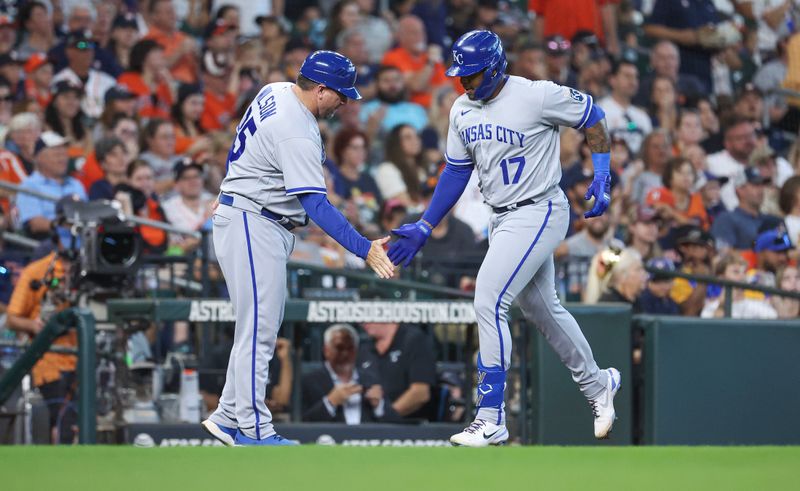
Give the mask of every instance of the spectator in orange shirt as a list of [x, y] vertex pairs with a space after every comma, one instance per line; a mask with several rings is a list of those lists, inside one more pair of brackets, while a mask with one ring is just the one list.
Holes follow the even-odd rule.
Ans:
[[[23, 269], [13, 292], [7, 311], [9, 328], [28, 337], [34, 337], [42, 330], [47, 320], [42, 315], [44, 310], [45, 315], [53, 309], [61, 310], [67, 307], [59, 294], [60, 287], [69, 272], [69, 263], [55, 251], [43, 258], [31, 263]], [[74, 438], [73, 427], [78, 419], [74, 409], [69, 409], [70, 401], [75, 394], [76, 382], [75, 377], [76, 357], [72, 355], [48, 352], [32, 368], [33, 385], [38, 388], [48, 407], [51, 431], [60, 429], [59, 433], [54, 433], [53, 443], [71, 443]], [[77, 336], [75, 330], [71, 330], [54, 340], [54, 345], [69, 347], [77, 347]]]
[[27, 61], [24, 66], [26, 78], [24, 83], [26, 99], [35, 101], [43, 111], [48, 105], [51, 99], [50, 86], [54, 75], [53, 66], [45, 53], [34, 53]]
[[696, 176], [694, 168], [690, 161], [684, 158], [673, 158], [668, 161], [667, 166], [662, 176], [663, 187], [655, 188], [649, 191], [646, 200], [646, 204], [656, 209], [665, 220], [672, 222], [672, 226], [676, 226], [688, 224], [694, 224], [700, 226], [703, 230], [707, 231], [710, 225], [703, 201], [700, 193], [693, 193]]
[[168, 119], [173, 98], [170, 85], [172, 80], [164, 55], [164, 48], [157, 42], [151, 39], [146, 39], [136, 43], [132, 49], [130, 57], [130, 70], [122, 74], [118, 79], [118, 83], [125, 86], [138, 97], [138, 113], [141, 118], [159, 118]]
[[177, 17], [172, 0], [151, 0], [148, 11], [150, 24], [148, 33], [144, 38], [154, 40], [164, 47], [166, 63], [175, 79], [184, 83], [197, 83], [197, 65], [195, 59], [198, 50], [197, 43], [190, 37], [178, 30]]
[[427, 44], [426, 34], [423, 22], [417, 16], [408, 15], [401, 18], [398, 24], [396, 37], [400, 46], [387, 52], [381, 64], [395, 66], [402, 71], [406, 79], [406, 85], [409, 91], [409, 101], [419, 104], [426, 108], [431, 106], [433, 90], [449, 83], [445, 75], [441, 46]]
[[184, 84], [179, 87], [177, 100], [171, 109], [172, 121], [175, 127], [176, 139], [175, 153], [179, 154], [186, 153], [202, 135], [202, 130], [200, 126], [200, 119], [204, 112], [205, 98], [201, 86], [194, 84]]
[[[34, 147], [42, 129], [40, 119], [35, 113], [20, 113], [12, 117], [9, 126], [4, 149], [0, 150], [0, 180], [18, 185], [33, 171]], [[0, 206], [5, 216], [9, 216], [10, 210], [10, 205], [7, 192], [0, 190]]]
[[236, 110], [237, 92], [239, 81], [238, 65], [231, 66], [228, 56], [220, 54], [215, 55], [208, 50], [203, 57], [203, 78], [205, 102], [205, 107], [200, 123], [204, 131], [213, 131], [227, 128]]
[[612, 54], [619, 54], [619, 45], [617, 35], [617, 28], [616, 11], [619, 0], [528, 0], [528, 10], [536, 13], [533, 29], [536, 37], [540, 42], [543, 38], [555, 35], [560, 35], [567, 39], [572, 39], [577, 32], [582, 30], [594, 32]]

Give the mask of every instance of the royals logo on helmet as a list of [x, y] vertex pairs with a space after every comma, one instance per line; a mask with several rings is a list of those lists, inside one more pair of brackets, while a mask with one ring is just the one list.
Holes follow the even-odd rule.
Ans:
[[458, 64], [463, 64], [463, 55], [455, 50], [453, 50], [453, 57], [454, 61]]

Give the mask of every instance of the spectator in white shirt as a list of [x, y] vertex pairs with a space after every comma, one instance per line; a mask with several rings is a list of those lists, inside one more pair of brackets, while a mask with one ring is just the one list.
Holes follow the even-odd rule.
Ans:
[[651, 119], [645, 111], [632, 105], [632, 99], [637, 93], [639, 86], [639, 75], [636, 65], [626, 60], [622, 60], [614, 64], [609, 82], [612, 90], [610, 95], [598, 101], [597, 104], [604, 109], [609, 131], [612, 135], [620, 135], [627, 143], [633, 153], [638, 153], [644, 137], [652, 131]]
[[57, 73], [50, 82], [54, 85], [61, 81], [66, 81], [83, 88], [83, 94], [81, 102], [81, 107], [85, 114], [92, 118], [99, 118], [103, 111], [105, 101], [104, 97], [107, 91], [116, 85], [116, 80], [109, 75], [92, 67], [95, 57], [95, 42], [84, 33], [79, 31], [70, 34], [67, 38], [65, 51], [68, 62], [68, 66]]
[[[163, 204], [167, 220], [174, 225], [193, 230], [199, 230], [205, 226], [213, 213], [212, 207], [213, 197], [204, 190], [204, 175], [202, 165], [187, 158], [178, 159], [174, 167], [175, 188], [178, 194], [167, 200]], [[199, 239], [174, 234], [170, 238], [170, 247], [178, 247], [184, 254], [194, 250], [201, 244]]]
[[751, 120], [734, 114], [724, 127], [724, 150], [710, 155], [707, 160], [708, 171], [719, 177], [728, 177], [730, 181], [722, 187], [721, 196], [723, 203], [728, 210], [734, 210], [738, 204], [735, 187], [735, 183], [742, 181], [741, 177], [752, 153], [757, 145], [757, 137], [755, 127]]

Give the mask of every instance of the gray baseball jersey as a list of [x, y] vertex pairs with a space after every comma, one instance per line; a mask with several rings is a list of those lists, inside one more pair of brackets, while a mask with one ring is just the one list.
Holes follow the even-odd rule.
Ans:
[[[553, 251], [566, 235], [569, 221], [569, 202], [557, 186], [561, 176], [559, 126], [583, 127], [594, 104], [590, 95], [546, 81], [532, 81], [511, 75], [497, 96], [488, 102], [468, 100], [467, 96], [459, 97], [451, 109], [446, 158], [449, 164], [462, 165], [475, 164], [485, 202], [494, 207], [503, 207], [534, 198], [535, 203], [492, 216], [490, 221], [489, 248], [477, 276], [475, 306], [479, 329], [480, 356], [483, 366], [507, 370], [511, 362], [512, 342], [508, 322], [508, 309], [517, 298], [524, 315], [538, 328], [569, 370], [587, 398], [597, 397], [607, 386], [608, 380], [599, 370], [589, 345], [574, 318], [560, 303], [556, 294]], [[501, 425], [505, 420], [504, 407], [479, 405], [477, 417]]]
[[210, 419], [219, 425], [237, 429], [247, 438], [262, 440], [274, 434], [271, 414], [265, 403], [265, 391], [268, 378], [268, 366], [274, 352], [278, 330], [282, 322], [286, 291], [286, 266], [295, 244], [295, 237], [287, 230], [261, 214], [262, 207], [298, 222], [305, 222], [306, 215], [296, 195], [302, 193], [326, 193], [321, 164], [325, 156], [316, 120], [293, 92], [291, 82], [266, 85], [254, 99], [238, 127], [228, 158], [228, 169], [220, 189], [231, 199], [220, 199], [221, 204], [213, 217], [213, 240], [218, 259], [236, 315], [234, 342], [229, 361], [225, 383], [218, 406]]
[[457, 165], [475, 163], [481, 191], [487, 204], [493, 207], [503, 207], [531, 198], [540, 198], [557, 186], [561, 177], [559, 126], [569, 126], [579, 129], [586, 123], [593, 104], [592, 97], [576, 90], [546, 81], [531, 81], [522, 77], [510, 76], [500, 93], [487, 103], [470, 100], [465, 94], [458, 98], [451, 108], [446, 157], [449, 163]]
[[296, 195], [304, 193], [326, 193], [322, 163], [325, 159], [325, 153], [316, 119], [292, 91], [293, 83], [284, 82], [270, 84], [263, 87], [248, 108], [237, 129], [237, 136], [229, 153], [227, 173], [221, 185], [221, 191], [227, 194], [241, 195], [274, 213], [285, 216], [296, 222], [304, 223], [306, 215]]

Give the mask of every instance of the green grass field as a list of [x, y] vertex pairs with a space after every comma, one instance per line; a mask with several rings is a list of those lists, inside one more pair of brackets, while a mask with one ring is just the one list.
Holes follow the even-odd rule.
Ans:
[[91, 490], [95, 489], [153, 491], [157, 489], [238, 491], [242, 490], [405, 490], [544, 490], [577, 489], [584, 491], [633, 489], [730, 490], [800, 489], [800, 447], [651, 447], [647, 448], [515, 447], [480, 449], [448, 448], [366, 448], [307, 446], [290, 448], [144, 448], [99, 446], [95, 447], [20, 447], [0, 447], [0, 487], [3, 491], [20, 490]]

